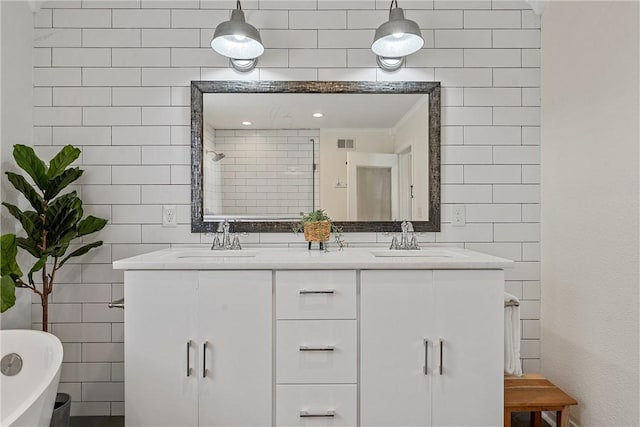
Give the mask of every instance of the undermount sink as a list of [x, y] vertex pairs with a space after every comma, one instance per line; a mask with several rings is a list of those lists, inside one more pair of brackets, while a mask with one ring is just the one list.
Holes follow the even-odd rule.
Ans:
[[462, 256], [447, 250], [435, 249], [421, 249], [419, 250], [389, 250], [371, 251], [372, 255], [376, 257], [427, 257], [448, 258]]
[[189, 251], [181, 252], [175, 255], [176, 258], [181, 259], [188, 259], [201, 260], [223, 258], [249, 258], [254, 257], [258, 254], [256, 251], [238, 250], [200, 250], [196, 251]]

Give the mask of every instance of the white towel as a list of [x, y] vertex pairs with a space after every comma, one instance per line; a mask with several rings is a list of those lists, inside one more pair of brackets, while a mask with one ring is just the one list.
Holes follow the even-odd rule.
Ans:
[[521, 337], [520, 318], [520, 303], [517, 297], [508, 293], [504, 293], [504, 300], [505, 304], [504, 311], [504, 318], [505, 322], [504, 327], [504, 373], [509, 375], [522, 376], [522, 370], [520, 356], [520, 341]]

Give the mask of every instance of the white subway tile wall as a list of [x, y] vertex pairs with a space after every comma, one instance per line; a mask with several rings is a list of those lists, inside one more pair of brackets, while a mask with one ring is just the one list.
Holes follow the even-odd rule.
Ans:
[[224, 162], [213, 161], [214, 154], [210, 152], [203, 159], [205, 183], [213, 183], [210, 189], [205, 187], [203, 204], [206, 215], [240, 216], [247, 215], [267, 215], [271, 217], [294, 217], [312, 210], [313, 206], [313, 145], [319, 134], [319, 130], [291, 131], [291, 135], [281, 135], [275, 130], [257, 130], [248, 132], [244, 130], [231, 130], [213, 131], [207, 126], [203, 138], [205, 147], [212, 147], [215, 152], [225, 154]]
[[[443, 86], [442, 131], [442, 232], [420, 235], [421, 243], [462, 246], [516, 260], [515, 267], [506, 272], [506, 290], [522, 299], [522, 354], [525, 372], [539, 370], [539, 189], [540, 21], [524, 0], [403, 0], [400, 5], [422, 27], [425, 48], [408, 58], [406, 67], [393, 74], [379, 70], [369, 49], [375, 28], [387, 19], [389, 0], [268, 0], [243, 2], [248, 21], [260, 29], [266, 50], [256, 69], [243, 75], [229, 68], [228, 61], [208, 48], [216, 24], [226, 19], [235, 2], [224, 0], [49, 0], [34, 17], [34, 139], [39, 154], [49, 156], [69, 142], [84, 150], [78, 164], [87, 170], [79, 186], [87, 212], [109, 218], [110, 224], [100, 235], [106, 246], [68, 266], [52, 298], [52, 330], [64, 341], [65, 355], [60, 389], [73, 395], [72, 415], [121, 415], [123, 411], [123, 311], [106, 309], [106, 303], [123, 295], [123, 273], [112, 269], [111, 261], [175, 245], [209, 243], [210, 237], [190, 233], [189, 138], [189, 86], [191, 80], [438, 80]], [[244, 237], [247, 243], [269, 245], [300, 245], [300, 235], [266, 234]], [[385, 244], [390, 237], [374, 233], [348, 233], [346, 239], [354, 245]], [[165, 229], [161, 226], [162, 204], [177, 205], [178, 227]], [[451, 204], [466, 205], [466, 226], [454, 227], [451, 223]], [[38, 328], [41, 314], [34, 299], [33, 326]]]

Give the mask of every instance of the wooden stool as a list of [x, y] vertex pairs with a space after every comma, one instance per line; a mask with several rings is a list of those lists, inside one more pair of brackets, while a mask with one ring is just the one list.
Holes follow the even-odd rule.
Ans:
[[577, 405], [577, 401], [539, 374], [526, 374], [520, 377], [505, 376], [504, 381], [504, 427], [511, 427], [511, 412], [531, 412], [531, 426], [542, 427], [542, 411], [556, 411], [556, 427], [569, 427], [569, 406]]

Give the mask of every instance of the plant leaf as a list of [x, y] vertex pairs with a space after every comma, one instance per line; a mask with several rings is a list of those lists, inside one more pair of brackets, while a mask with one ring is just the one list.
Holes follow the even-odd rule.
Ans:
[[41, 240], [43, 226], [42, 219], [40, 215], [33, 211], [29, 210], [30, 211], [23, 211], [23, 215], [28, 218], [30, 222], [34, 225], [33, 237], [37, 240]]
[[60, 150], [54, 157], [50, 162], [47, 177], [51, 179], [56, 177], [64, 171], [67, 166], [68, 166], [79, 157], [81, 150], [71, 145], [67, 145]]
[[48, 231], [48, 238], [49, 246], [55, 246], [61, 236], [71, 231], [75, 232], [77, 223], [82, 215], [81, 202], [74, 191], [61, 196], [54, 200], [49, 206], [47, 210], [47, 217], [45, 227]]
[[42, 196], [29, 184], [23, 176], [11, 172], [7, 172], [8, 179], [15, 188], [22, 193], [36, 211], [41, 214], [44, 208], [44, 204]]
[[10, 276], [6, 275], [2, 275], [0, 282], [0, 312], [3, 313], [14, 305], [16, 300], [15, 293], [15, 284], [13, 280]]
[[48, 172], [47, 171], [47, 167], [43, 161], [37, 156], [33, 148], [23, 145], [17, 144], [14, 145], [13, 156], [17, 164], [21, 168], [31, 177], [38, 188], [43, 191], [46, 189]]
[[42, 257], [42, 251], [34, 241], [30, 239], [21, 237], [16, 237], [16, 242], [17, 246], [25, 250], [30, 253], [33, 257], [38, 258]]
[[87, 253], [92, 249], [100, 246], [104, 243], [101, 241], [97, 241], [83, 246], [77, 249], [70, 254], [62, 260], [58, 267], [59, 268], [71, 258], [73, 257], [77, 257], [83, 255]]
[[0, 274], [3, 276], [12, 274], [18, 277], [22, 277], [22, 273], [16, 261], [17, 251], [16, 237], [15, 234], [5, 234], [0, 237], [0, 258], [1, 270]]
[[44, 193], [44, 200], [51, 200], [70, 184], [75, 181], [83, 175], [83, 171], [76, 167], [77, 168], [73, 168], [65, 170], [53, 178], [49, 180], [46, 191]]
[[37, 227], [33, 221], [34, 215], [38, 215], [36, 213], [31, 211], [32, 215], [23, 213], [17, 206], [10, 204], [6, 202], [1, 203], [8, 209], [9, 213], [17, 219], [21, 224], [24, 230], [27, 232], [28, 236], [34, 240], [38, 240], [41, 228]]
[[28, 274], [29, 283], [33, 283], [33, 273], [39, 271], [43, 268], [46, 263], [48, 259], [48, 255], [45, 255], [40, 258], [33, 266], [30, 270]]
[[96, 232], [102, 229], [107, 224], [107, 220], [102, 218], [98, 218], [90, 215], [78, 223], [78, 236], [82, 236]]
[[59, 243], [54, 247], [51, 248], [46, 252], [50, 255], [57, 258], [60, 258], [64, 256], [70, 245], [71, 241], [75, 236], [70, 239], [70, 240], [63, 243]]
[[64, 255], [71, 241], [77, 237], [77, 230], [73, 229], [62, 235], [58, 240], [55, 245], [50, 248], [50, 253], [56, 257], [60, 257]]

